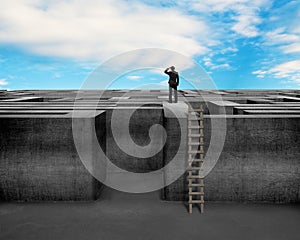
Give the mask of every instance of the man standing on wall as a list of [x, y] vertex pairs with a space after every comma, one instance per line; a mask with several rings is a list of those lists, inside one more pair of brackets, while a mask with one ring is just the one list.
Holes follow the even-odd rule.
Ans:
[[179, 77], [178, 72], [175, 71], [175, 68], [176, 67], [172, 66], [168, 68], [163, 72], [168, 75], [169, 75], [169, 82], [168, 80], [169, 86], [169, 102], [172, 103], [172, 89], [174, 89], [174, 93], [175, 103], [177, 103], [178, 102], [177, 87], [179, 84]]

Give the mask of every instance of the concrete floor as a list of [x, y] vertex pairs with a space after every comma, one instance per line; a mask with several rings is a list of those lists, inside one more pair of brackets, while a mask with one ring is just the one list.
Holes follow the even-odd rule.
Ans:
[[166, 202], [159, 200], [158, 192], [137, 195], [123, 193], [105, 188], [101, 199], [95, 202], [19, 203], [0, 203], [0, 239], [44, 239], [88, 239], [107, 240], [130, 239], [156, 239], [188, 240], [199, 239], [235, 239], [242, 240], [253, 239], [274, 240], [278, 239], [282, 240], [299, 239], [300, 229], [300, 205], [241, 204], [231, 203], [205, 203], [205, 214], [200, 215], [198, 209], [194, 208], [193, 214], [189, 215], [181, 202]]

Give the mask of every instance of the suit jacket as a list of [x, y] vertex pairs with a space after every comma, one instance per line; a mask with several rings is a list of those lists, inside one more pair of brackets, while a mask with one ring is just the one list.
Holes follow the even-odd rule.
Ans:
[[167, 71], [169, 70], [167, 69], [163, 72], [168, 75], [169, 75], [169, 80], [168, 82], [170, 87], [175, 88], [173, 89], [177, 89], [177, 87], [179, 84], [179, 77], [178, 73], [174, 71], [175, 72], [171, 71]]

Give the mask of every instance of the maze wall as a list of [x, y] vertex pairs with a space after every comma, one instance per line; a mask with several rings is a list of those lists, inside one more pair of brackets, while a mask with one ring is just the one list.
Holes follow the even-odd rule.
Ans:
[[[84, 97], [77, 99], [76, 106], [73, 105], [78, 91], [10, 91], [0, 90], [0, 200], [5, 201], [13, 200], [30, 201], [53, 200], [93, 200], [101, 197], [102, 184], [90, 175], [80, 160], [74, 144], [72, 133], [72, 112], [74, 108], [83, 113], [79, 121], [91, 125], [91, 131], [82, 132], [82, 138], [93, 161], [97, 161], [92, 149], [87, 148], [94, 129], [96, 131], [99, 144], [107, 155], [116, 165], [127, 170], [137, 172], [149, 172], [160, 168], [169, 162], [178, 150], [179, 142], [181, 137], [178, 123], [186, 123], [185, 116], [178, 119], [174, 116], [167, 116], [164, 104], [168, 99], [168, 91], [158, 90], [136, 90], [86, 91]], [[270, 202], [300, 202], [300, 91], [203, 91], [185, 90], [179, 92], [179, 101], [197, 107], [203, 102], [205, 109], [205, 132], [206, 148], [208, 148], [211, 133], [210, 118], [226, 118], [227, 129], [224, 149], [216, 166], [205, 179], [205, 199], [209, 201]], [[123, 141], [130, 137], [140, 146], [149, 144], [148, 129], [154, 124], [162, 124], [168, 133], [165, 148], [151, 158], [145, 159], [133, 157], [125, 153], [115, 144], [110, 127], [110, 118], [112, 111], [126, 111], [139, 104], [144, 105], [135, 112], [130, 121], [130, 136], [122, 136]], [[166, 200], [185, 200], [187, 196], [186, 179], [182, 177], [162, 190], [162, 198]], [[163, 143], [163, 134], [157, 140], [157, 144]], [[186, 161], [186, 157], [181, 151], [182, 161]], [[168, 179], [170, 172], [165, 172], [165, 179]], [[88, 112], [96, 105], [96, 111]], [[110, 174], [109, 168], [102, 170]], [[103, 93], [99, 102], [99, 93]]]

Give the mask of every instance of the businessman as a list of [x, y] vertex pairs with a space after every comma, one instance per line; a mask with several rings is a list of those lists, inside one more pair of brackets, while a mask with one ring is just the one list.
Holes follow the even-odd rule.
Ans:
[[172, 88], [174, 92], [175, 103], [177, 103], [178, 102], [177, 87], [179, 84], [179, 76], [178, 72], [175, 71], [175, 67], [173, 66], [172, 66], [168, 68], [163, 72], [168, 75], [169, 75], [169, 82], [168, 80], [169, 86], [169, 102], [172, 103]]

